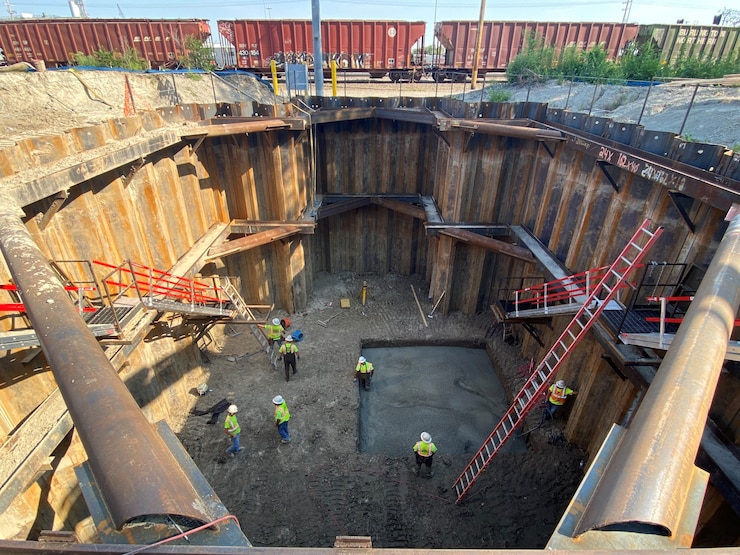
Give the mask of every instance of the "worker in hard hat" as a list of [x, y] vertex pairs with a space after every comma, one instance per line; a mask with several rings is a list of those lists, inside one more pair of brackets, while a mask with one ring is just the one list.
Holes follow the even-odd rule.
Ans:
[[279, 318], [273, 318], [271, 323], [265, 325], [265, 329], [267, 336], [269, 345], [273, 345], [275, 342], [280, 345], [284, 336], [285, 330], [281, 323]]
[[355, 369], [355, 376], [354, 381], [360, 381], [360, 385], [367, 391], [370, 391], [372, 376], [373, 378], [374, 368], [372, 363], [366, 360], [365, 356], [360, 356]]
[[432, 438], [430, 434], [426, 432], [422, 432], [420, 435], [420, 441], [417, 441], [413, 447], [417, 466], [415, 473], [419, 477], [422, 464], [426, 466], [428, 471], [427, 478], [433, 477], [434, 473], [431, 469], [434, 455], [437, 451], [436, 445], [432, 442]]
[[277, 428], [281, 438], [281, 443], [286, 444], [291, 441], [288, 428], [288, 423], [290, 419], [290, 414], [286, 403], [282, 396], [278, 395], [273, 398], [272, 402], [275, 406], [274, 417]]
[[285, 338], [285, 342], [279, 348], [279, 354], [284, 362], [286, 383], [290, 378], [290, 370], [292, 367], [292, 373], [296, 374], [297, 370], [296, 365], [296, 358], [300, 358], [298, 352], [298, 348], [294, 341], [292, 335], [287, 335]]
[[231, 445], [227, 448], [226, 453], [229, 457], [234, 458], [236, 453], [240, 452], [244, 449], [240, 447], [240, 426], [238, 422], [236, 414], [239, 411], [236, 405], [233, 404], [228, 407], [224, 425], [224, 431], [231, 439]]
[[549, 418], [553, 419], [557, 409], [563, 405], [569, 395], [577, 394], [577, 392], [567, 387], [565, 381], [561, 379], [549, 387], [549, 393], [543, 418]]

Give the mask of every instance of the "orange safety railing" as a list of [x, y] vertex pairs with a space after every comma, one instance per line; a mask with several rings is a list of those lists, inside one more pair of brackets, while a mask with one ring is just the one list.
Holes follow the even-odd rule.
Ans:
[[[605, 275], [610, 266], [602, 266], [566, 277], [521, 289], [514, 292], [514, 314], [518, 315], [519, 310], [538, 309], [545, 309], [554, 306], [573, 303], [577, 303], [577, 297], [589, 297], [594, 287]], [[621, 287], [632, 286], [628, 282]], [[624, 271], [623, 267], [617, 271]], [[644, 266], [641, 263], [638, 267]]]
[[[64, 286], [65, 291], [74, 291], [78, 293], [78, 300], [77, 304], [79, 312], [94, 312], [98, 309], [92, 307], [82, 305], [83, 293], [86, 291], [95, 291], [96, 287], [84, 286]], [[26, 312], [25, 304], [21, 303], [0, 303], [0, 312]], [[0, 284], [0, 290], [11, 291], [18, 291], [17, 286], [12, 284]]]

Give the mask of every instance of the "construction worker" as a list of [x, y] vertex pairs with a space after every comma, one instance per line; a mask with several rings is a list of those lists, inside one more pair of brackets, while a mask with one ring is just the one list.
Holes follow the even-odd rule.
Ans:
[[285, 338], [285, 343], [282, 344], [279, 349], [279, 354], [284, 362], [286, 383], [289, 381], [290, 373], [290, 369], [292, 366], [292, 373], [296, 374], [297, 371], [296, 366], [296, 358], [300, 359], [300, 355], [298, 353], [298, 348], [295, 344], [292, 335], [287, 335]]
[[276, 342], [280, 345], [285, 331], [278, 318], [273, 318], [271, 324], [265, 324], [265, 330], [267, 334], [268, 342], [271, 345]]
[[564, 380], [558, 380], [557, 382], [549, 387], [549, 393], [545, 410], [543, 415], [543, 419], [548, 418], [554, 419], [554, 415], [558, 408], [564, 404], [567, 398], [567, 396], [577, 394], [577, 392], [567, 387]]
[[224, 425], [224, 431], [231, 439], [231, 445], [227, 448], [226, 453], [229, 457], [234, 458], [236, 453], [240, 452], [244, 449], [240, 447], [240, 427], [236, 415], [238, 409], [236, 405], [233, 404], [228, 407]]
[[290, 419], [290, 414], [286, 403], [282, 396], [278, 395], [271, 400], [275, 406], [274, 419], [281, 438], [281, 443], [285, 444], [291, 441], [288, 428], [288, 423]]
[[430, 434], [426, 432], [422, 432], [420, 436], [420, 440], [413, 446], [417, 467], [414, 475], [419, 476], [422, 464], [426, 465], [428, 471], [427, 478], [433, 477], [434, 473], [431, 469], [434, 455], [437, 451], [436, 445], [432, 442], [432, 438]]
[[371, 381], [374, 371], [373, 363], [368, 362], [364, 356], [360, 356], [355, 369], [355, 376], [354, 381], [360, 381], [360, 385], [363, 386], [366, 391], [370, 391]]

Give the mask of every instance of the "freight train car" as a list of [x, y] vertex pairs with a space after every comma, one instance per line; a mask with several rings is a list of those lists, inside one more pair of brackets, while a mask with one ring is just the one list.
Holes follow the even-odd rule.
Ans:
[[660, 52], [662, 60], [672, 63], [676, 61], [679, 57], [717, 60], [732, 57], [737, 57], [740, 53], [740, 27], [705, 26], [689, 25], [641, 25], [637, 40], [639, 44], [648, 44]]
[[[334, 60], [340, 69], [369, 73], [373, 78], [380, 78], [388, 74], [392, 80], [421, 79], [424, 34], [426, 26], [425, 22], [340, 20], [321, 20], [321, 35], [323, 55], [322, 66], [326, 71], [330, 66], [330, 61]], [[280, 69], [290, 63], [305, 63], [313, 68], [314, 62], [311, 20], [218, 20], [218, 28], [222, 46], [234, 49], [226, 65], [238, 69], [244, 69], [263, 74], [270, 72], [271, 61], [275, 61]], [[412, 54], [415, 47], [420, 51], [418, 55]]]
[[90, 19], [41, 19], [0, 21], [0, 47], [8, 63], [44, 61], [48, 67], [73, 65], [75, 53], [92, 54], [100, 49], [121, 54], [132, 47], [139, 56], [148, 61], [152, 67], [158, 68], [175, 64], [185, 53], [185, 37], [194, 36], [203, 41], [210, 37], [210, 28], [207, 20]]
[[[528, 35], [534, 35], [544, 40], [545, 45], [553, 46], [558, 52], [571, 45], [575, 45], [580, 49], [585, 50], [602, 43], [608, 52], [610, 59], [615, 59], [626, 45], [638, 36], [638, 25], [617, 23], [581, 23], [514, 21], [484, 21], [478, 68], [481, 75], [489, 71], [504, 71], [509, 63], [522, 51]], [[445, 49], [443, 65], [429, 69], [436, 80], [442, 81], [448, 78], [455, 80], [464, 80], [470, 73], [473, 66], [479, 25], [479, 21], [446, 21], [435, 24], [435, 36]]]

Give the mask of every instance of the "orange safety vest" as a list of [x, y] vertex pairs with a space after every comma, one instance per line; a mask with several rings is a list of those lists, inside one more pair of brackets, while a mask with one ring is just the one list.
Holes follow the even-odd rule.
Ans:
[[549, 401], [554, 405], [558, 405], [559, 406], [564, 404], [568, 395], [573, 393], [572, 389], [566, 388], [560, 388], [552, 384], [549, 389], [551, 393], [549, 397]]

